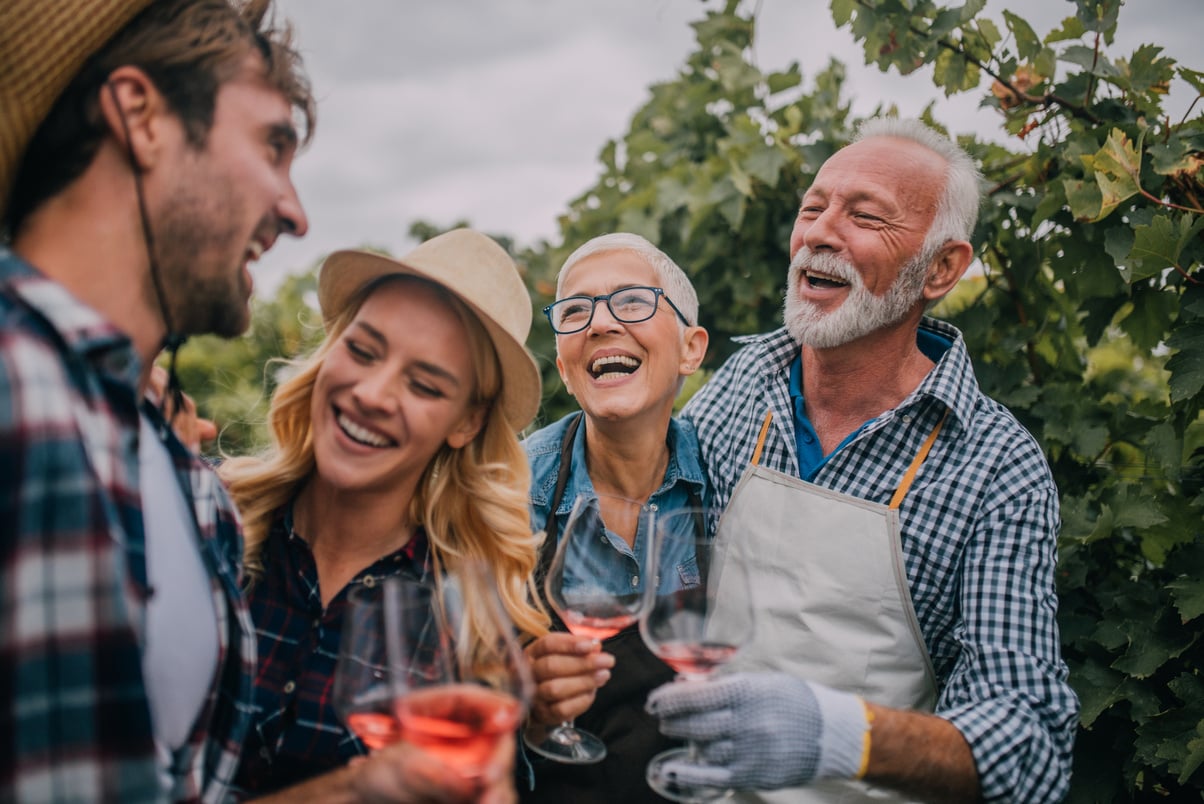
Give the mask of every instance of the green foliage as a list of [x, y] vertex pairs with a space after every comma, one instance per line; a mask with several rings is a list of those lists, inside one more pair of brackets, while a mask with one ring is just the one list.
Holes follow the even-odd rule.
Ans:
[[184, 389], [196, 400], [199, 414], [216, 422], [219, 427], [219, 441], [204, 448], [210, 456], [247, 454], [263, 448], [268, 442], [266, 423], [268, 404], [285, 364], [279, 359], [295, 357], [311, 351], [321, 339], [323, 331], [317, 309], [316, 288], [317, 266], [308, 271], [285, 279], [272, 300], [254, 300], [252, 307], [252, 324], [248, 332], [239, 338], [230, 340], [209, 336], [190, 339], [179, 354], [178, 372]]
[[[989, 195], [975, 240], [987, 272], [974, 303], [949, 315], [966, 333], [985, 391], [1007, 404], [1041, 440], [1055, 472], [1063, 502], [1060, 573], [1064, 651], [1084, 707], [1071, 801], [1198, 800], [1204, 787], [1204, 690], [1200, 676], [1204, 614], [1204, 422], [1200, 415], [1204, 380], [1204, 204], [1204, 118], [1169, 119], [1162, 107], [1172, 78], [1179, 77], [1204, 94], [1200, 73], [1178, 66], [1150, 43], [1119, 59], [1106, 52], [1121, 17], [1119, 0], [1075, 0], [1075, 14], [1043, 37], [1010, 11], [1003, 14], [1008, 38], [992, 41], [985, 18], [949, 20], [956, 11], [927, 1], [835, 0], [832, 13], [864, 44], [868, 61], [906, 73], [932, 63], [934, 83], [948, 93], [979, 88], [968, 69], [975, 66], [992, 85], [985, 102], [1000, 110], [1002, 129], [1018, 138], [1007, 148], [962, 140], [982, 160]], [[895, 51], [882, 46], [899, 31], [917, 43]]]
[[[941, 92], [981, 92], [983, 105], [997, 110], [1006, 145], [959, 138], [983, 166], [987, 199], [973, 240], [983, 270], [943, 303], [938, 312], [963, 329], [984, 390], [1010, 408], [1043, 444], [1062, 495], [1059, 577], [1063, 647], [1083, 707], [1071, 801], [1200, 800], [1204, 795], [1204, 426], [1204, 117], [1169, 118], [1163, 106], [1174, 78], [1204, 96], [1204, 73], [1175, 63], [1151, 43], [1122, 55], [1108, 52], [1122, 18], [1120, 0], [1073, 0], [1071, 14], [1044, 35], [1011, 11], [988, 20], [981, 0], [946, 7], [932, 0], [830, 0], [832, 17], [863, 45], [866, 62], [907, 75], [928, 71]], [[529, 342], [545, 378], [544, 423], [575, 407], [557, 377], [553, 336], [538, 311], [552, 298], [557, 269], [571, 250], [593, 236], [615, 231], [636, 231], [660, 245], [694, 279], [712, 346], [705, 365], [711, 371], [736, 348], [729, 337], [778, 327], [790, 232], [801, 191], [857, 124], [843, 95], [844, 69], [835, 62], [807, 80], [795, 65], [766, 74], [750, 60], [754, 21], [729, 0], [694, 24], [697, 46], [673, 81], [654, 85], [625, 134], [601, 147], [597, 182], [573, 200], [560, 220], [561, 244], [514, 249], [531, 289], [536, 319]], [[318, 331], [306, 298], [313, 273], [286, 285], [277, 301], [257, 306], [255, 330], [246, 339], [185, 351], [186, 387], [199, 393], [202, 409], [227, 424], [224, 446], [240, 448], [262, 442], [253, 432], [274, 382], [265, 359], [306, 348]], [[419, 223], [415, 236], [430, 236], [436, 227]]]

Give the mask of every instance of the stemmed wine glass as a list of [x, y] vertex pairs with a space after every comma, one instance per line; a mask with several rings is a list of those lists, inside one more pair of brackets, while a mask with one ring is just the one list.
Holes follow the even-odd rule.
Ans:
[[463, 561], [456, 571], [431, 584], [395, 577], [378, 584], [379, 592], [360, 591], [349, 607], [334, 688], [335, 702], [350, 728], [373, 750], [401, 739], [435, 755], [468, 777], [478, 775], [503, 739], [513, 734], [526, 713], [533, 687], [530, 670], [486, 567], [478, 561]]
[[[581, 495], [576, 499], [558, 543], [544, 583], [547, 601], [570, 632], [576, 635], [605, 639], [636, 623], [645, 600], [643, 589], [648, 575], [644, 570], [649, 551], [638, 540], [651, 538], [651, 511], [638, 501], [607, 495]], [[575, 726], [570, 720], [550, 729], [538, 743], [525, 737], [527, 746], [539, 754], [562, 763], [587, 764], [602, 761], [607, 753], [605, 744], [596, 736]], [[628, 535], [634, 547], [629, 548], [636, 561], [636, 574], [617, 573], [615, 569], [626, 566], [616, 555], [615, 546], [627, 540]]]
[[[650, 651], [676, 671], [678, 681], [706, 680], [715, 670], [733, 658], [742, 645], [751, 638], [754, 622], [751, 590], [746, 568], [734, 549], [730, 552], [715, 549], [721, 543], [728, 548], [739, 545], [717, 533], [713, 539], [708, 533], [720, 520], [719, 510], [689, 507], [657, 514], [653, 531], [652, 572], [658, 579], [657, 588], [648, 590], [649, 603], [640, 621], [640, 632]], [[703, 802], [727, 796], [728, 790], [682, 783], [666, 770], [666, 764], [678, 760], [701, 761], [695, 744], [656, 754], [647, 767], [646, 778], [651, 788], [664, 797], [677, 802]]]
[[398, 694], [393, 671], [388, 659], [389, 654], [384, 601], [385, 583], [372, 586], [360, 586], [350, 592], [344, 613], [341, 639], [334, 677], [332, 694], [334, 707], [347, 726], [371, 750], [378, 750], [399, 740], [400, 734], [394, 707]]

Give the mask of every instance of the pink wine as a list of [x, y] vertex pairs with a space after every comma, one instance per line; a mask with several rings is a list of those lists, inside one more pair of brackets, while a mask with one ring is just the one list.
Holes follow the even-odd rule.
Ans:
[[672, 641], [658, 644], [653, 651], [659, 658], [683, 676], [692, 677], [705, 676], [719, 666], [730, 660], [737, 650], [737, 646], [720, 643], [698, 643]]
[[389, 713], [366, 712], [358, 712], [348, 715], [347, 720], [347, 725], [370, 750], [378, 750], [398, 741], [401, 737], [401, 729], [396, 717]]
[[569, 631], [575, 635], [584, 636], [599, 639], [606, 639], [616, 634], [636, 621], [636, 615], [626, 613], [613, 616], [596, 617], [584, 615], [573, 611], [566, 611], [561, 613], [561, 618]]
[[478, 772], [496, 750], [500, 739], [515, 730], [522, 715], [520, 703], [512, 696], [472, 684], [452, 684], [416, 690], [399, 699], [396, 705], [402, 739], [427, 751], [469, 776]]

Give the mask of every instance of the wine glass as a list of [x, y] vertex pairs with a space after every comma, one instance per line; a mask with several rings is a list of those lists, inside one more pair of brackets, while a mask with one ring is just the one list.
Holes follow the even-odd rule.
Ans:
[[[645, 544], [651, 537], [651, 511], [639, 502], [609, 495], [581, 495], [576, 499], [558, 543], [544, 583], [547, 601], [571, 634], [599, 639], [609, 638], [637, 621], [645, 599], [643, 588], [649, 575], [644, 570], [649, 551]], [[598, 737], [577, 727], [570, 719], [547, 731], [542, 740], [536, 742], [523, 735], [527, 745], [538, 754], [563, 763], [586, 764], [599, 762], [606, 757], [606, 746]], [[629, 536], [636, 569], [633, 576], [628, 570], [629, 564], [616, 551], [615, 546], [627, 541]]]
[[371, 586], [360, 586], [350, 592], [343, 617], [341, 642], [334, 675], [332, 694], [333, 706], [349, 729], [371, 750], [378, 750], [401, 739], [394, 708], [397, 693], [393, 669], [388, 661], [387, 630], [385, 623], [384, 595], [385, 585]]
[[[650, 651], [676, 671], [678, 681], [706, 680], [715, 670], [733, 658], [742, 645], [751, 638], [753, 627], [752, 593], [745, 564], [738, 555], [740, 544], [721, 532], [712, 539], [708, 534], [721, 517], [718, 510], [689, 507], [657, 514], [653, 532], [652, 571], [658, 581], [655, 589], [648, 590], [649, 602], [640, 621], [640, 632]], [[647, 767], [646, 778], [651, 788], [664, 797], [677, 802], [703, 802], [727, 796], [728, 790], [682, 783], [664, 766], [676, 760], [701, 761], [696, 746], [688, 743], [686, 747], [668, 750], [655, 756]]]
[[[456, 571], [431, 584], [394, 577], [379, 584], [380, 594], [371, 596], [370, 614], [364, 617], [377, 628], [378, 644], [364, 647], [346, 633], [343, 641], [350, 646], [340, 657], [340, 672], [346, 673], [341, 686], [336, 673], [336, 702], [342, 700], [347, 724], [373, 749], [400, 739], [422, 748], [469, 777], [478, 776], [502, 740], [513, 734], [526, 713], [533, 687], [530, 671], [487, 568], [478, 561], [463, 561]], [[370, 660], [356, 662], [347, 655], [355, 647], [365, 651]], [[381, 705], [382, 688], [388, 691], [388, 705]], [[359, 695], [348, 690], [363, 683]], [[372, 665], [373, 671], [364, 674], [362, 665]]]

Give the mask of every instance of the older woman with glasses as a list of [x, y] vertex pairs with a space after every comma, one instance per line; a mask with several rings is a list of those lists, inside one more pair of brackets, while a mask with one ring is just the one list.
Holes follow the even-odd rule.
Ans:
[[[569, 256], [558, 274], [556, 300], [544, 310], [556, 336], [557, 366], [565, 386], [582, 409], [534, 433], [524, 443], [532, 468], [531, 504], [534, 529], [545, 529], [543, 567], [547, 564], [578, 496], [614, 496], [645, 503], [663, 511], [706, 502], [708, 494], [696, 438], [689, 425], [672, 418], [673, 405], [686, 377], [696, 371], [706, 352], [709, 333], [697, 324], [698, 296], [686, 275], [671, 259], [641, 236], [616, 232], [589, 240]], [[603, 762], [587, 767], [534, 758], [534, 788], [521, 794], [523, 802], [625, 802], [660, 801], [643, 780], [647, 761], [668, 744], [643, 708], [647, 692], [674, 677], [672, 671], [645, 648], [634, 625], [601, 643], [560, 631], [537, 640], [528, 647], [538, 685], [528, 742], [537, 742], [540, 730], [571, 719], [605, 741], [608, 753]], [[615, 568], [615, 584], [630, 586], [639, 575], [640, 552], [649, 549], [650, 536], [606, 523], [614, 537], [595, 548], [611, 553], [602, 564]]]

